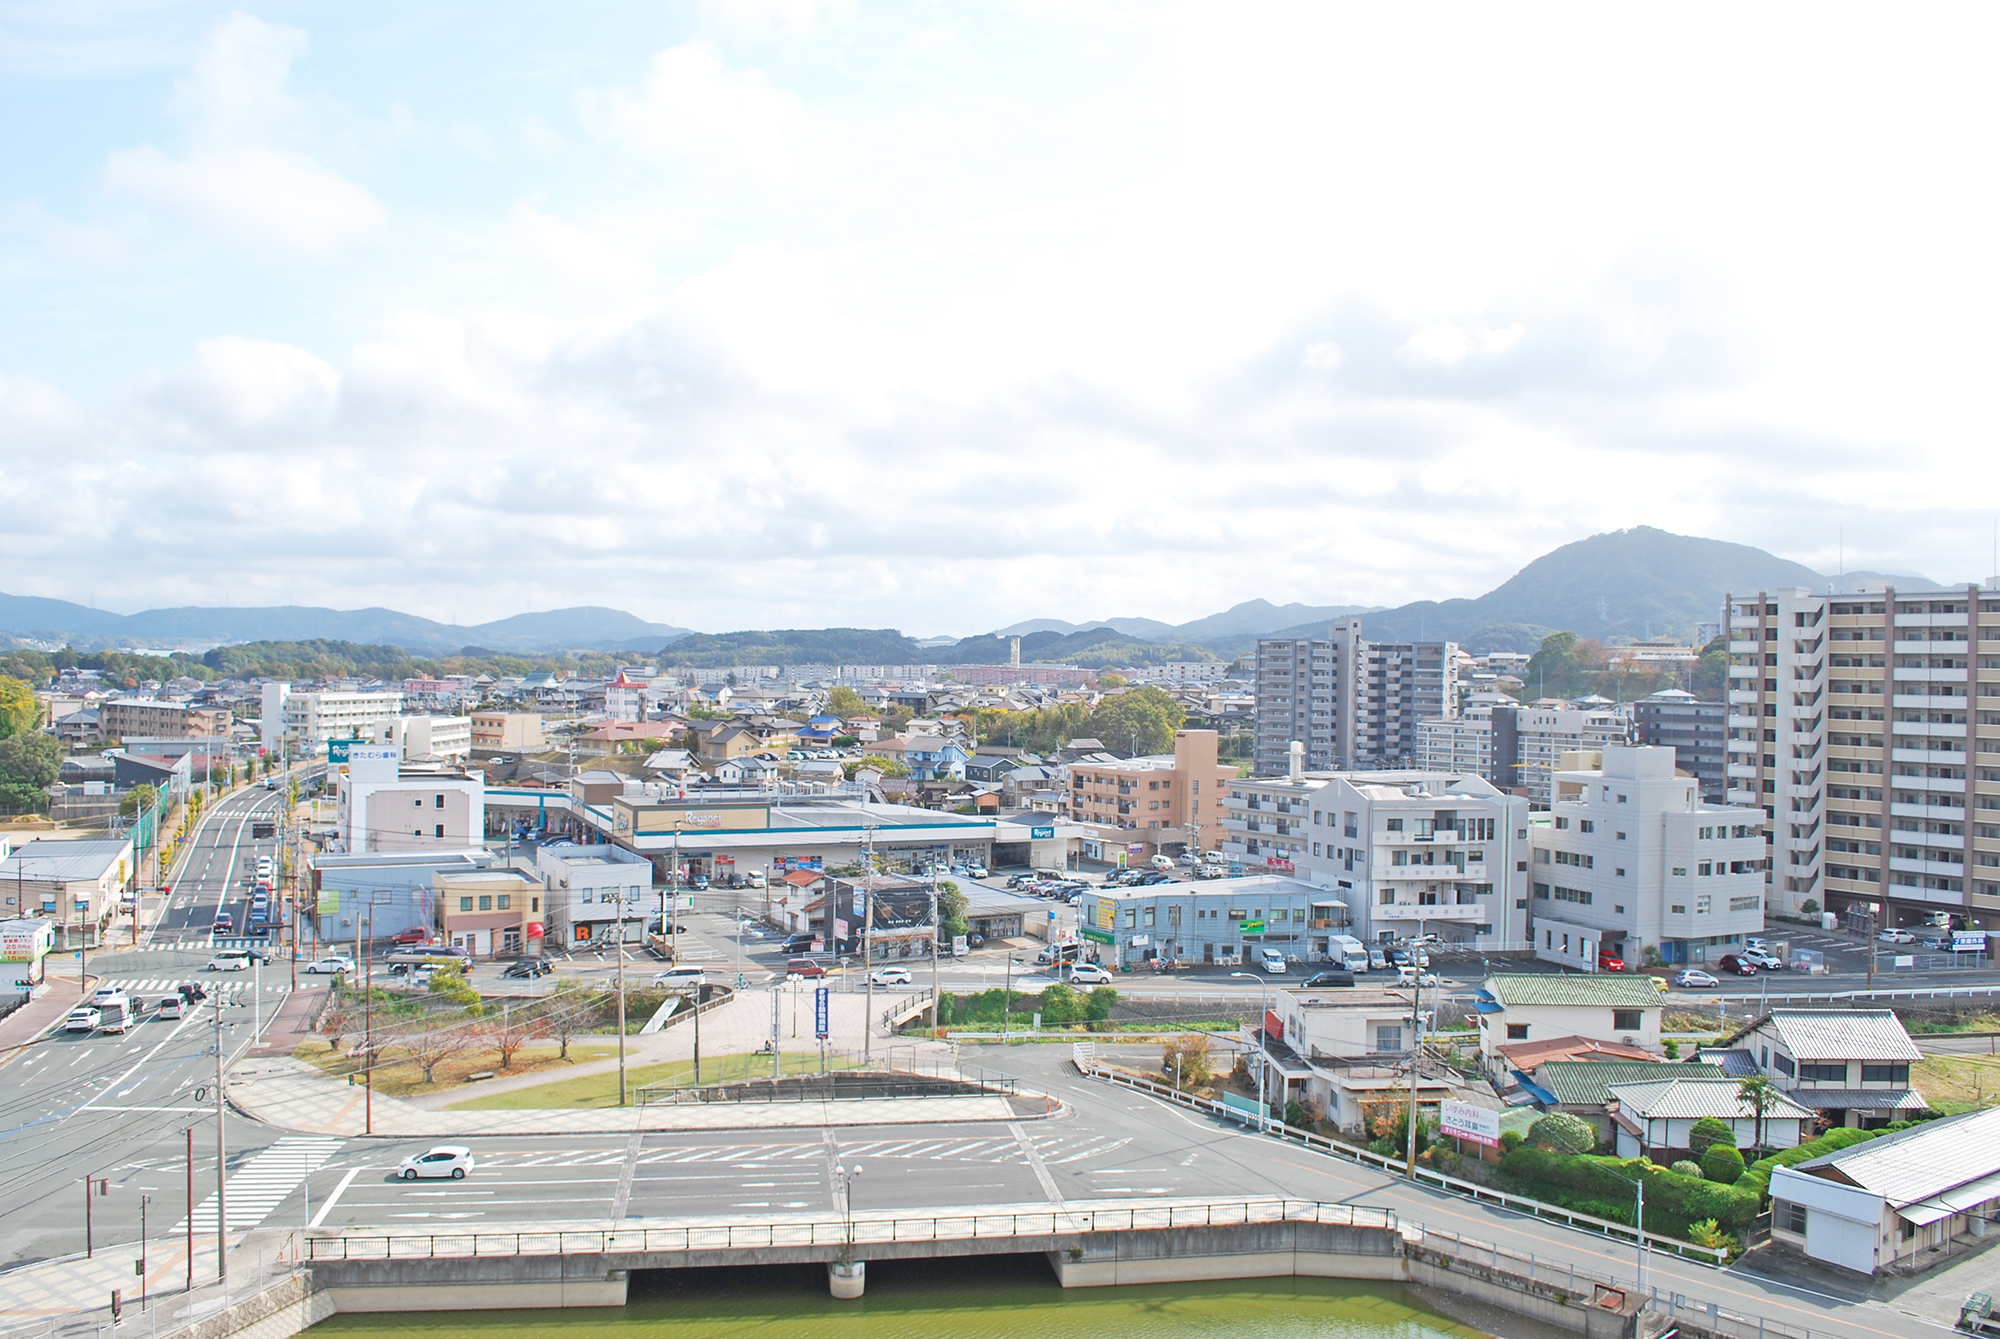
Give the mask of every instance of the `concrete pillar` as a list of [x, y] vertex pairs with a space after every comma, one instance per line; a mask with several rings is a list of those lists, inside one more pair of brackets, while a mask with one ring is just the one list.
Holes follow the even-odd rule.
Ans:
[[834, 1261], [828, 1263], [830, 1293], [833, 1298], [840, 1300], [859, 1299], [864, 1295], [866, 1263], [861, 1261], [845, 1262]]

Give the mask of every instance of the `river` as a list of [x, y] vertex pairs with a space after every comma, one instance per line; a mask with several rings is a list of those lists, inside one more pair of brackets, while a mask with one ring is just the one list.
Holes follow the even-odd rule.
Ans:
[[1223, 1339], [1485, 1339], [1482, 1333], [1426, 1309], [1401, 1285], [1301, 1278], [1281, 1278], [1136, 1287], [1063, 1290], [1039, 1257], [981, 1257], [962, 1260], [870, 1263], [865, 1298], [844, 1303], [829, 1298], [824, 1267], [785, 1267], [652, 1272], [633, 1279], [630, 1303], [621, 1309], [338, 1315], [312, 1330], [317, 1339], [414, 1339], [450, 1335], [478, 1339], [544, 1339], [554, 1331], [581, 1339], [729, 1339], [783, 1335], [830, 1339]]

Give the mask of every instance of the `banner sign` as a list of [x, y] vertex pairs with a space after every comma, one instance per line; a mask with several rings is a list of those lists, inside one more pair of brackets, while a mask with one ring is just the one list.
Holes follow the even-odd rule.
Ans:
[[1106, 945], [1115, 945], [1115, 936], [1111, 933], [1085, 926], [1080, 931], [1083, 939]]
[[1446, 1099], [1441, 1105], [1440, 1129], [1443, 1134], [1489, 1146], [1497, 1146], [1499, 1142], [1499, 1112], [1494, 1110]]
[[1262, 935], [1265, 931], [1265, 923], [1262, 919], [1254, 920], [1245, 919], [1241, 924], [1241, 933], [1245, 935]]
[[1054, 838], [1055, 834], [1054, 826], [1031, 827], [1031, 840], [1049, 840]]
[[1952, 951], [1957, 952], [1985, 952], [1987, 947], [1987, 931], [1955, 931], [1952, 937]]
[[830, 1036], [830, 990], [826, 987], [822, 986], [815, 989], [815, 1030], [817, 1039], [824, 1041]]

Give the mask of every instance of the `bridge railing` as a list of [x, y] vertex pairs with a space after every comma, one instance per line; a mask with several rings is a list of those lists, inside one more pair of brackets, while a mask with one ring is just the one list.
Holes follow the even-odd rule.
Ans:
[[639, 1228], [533, 1231], [406, 1233], [343, 1232], [339, 1237], [312, 1237], [302, 1243], [304, 1260], [386, 1260], [678, 1252], [783, 1247], [858, 1247], [878, 1244], [1058, 1236], [1279, 1222], [1300, 1222], [1389, 1229], [1399, 1225], [1395, 1213], [1389, 1209], [1298, 1200], [1255, 1198], [1124, 1207], [987, 1212], [975, 1210], [927, 1215], [873, 1215], [767, 1223], [724, 1223]]

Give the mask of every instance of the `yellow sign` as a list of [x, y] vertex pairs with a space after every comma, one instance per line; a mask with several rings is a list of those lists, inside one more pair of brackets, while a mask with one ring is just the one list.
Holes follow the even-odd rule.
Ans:
[[1097, 928], [1104, 930], [1113, 929], [1114, 906], [1109, 900], [1100, 898], [1097, 902]]

